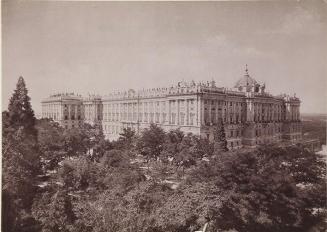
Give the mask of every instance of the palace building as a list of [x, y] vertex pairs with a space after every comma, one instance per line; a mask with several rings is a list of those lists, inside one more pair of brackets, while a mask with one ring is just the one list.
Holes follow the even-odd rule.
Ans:
[[[49, 117], [61, 122], [61, 125], [76, 125], [71, 122], [73, 116], [78, 117], [80, 112], [80, 119], [93, 124], [101, 124], [105, 135], [110, 140], [117, 139], [124, 128], [130, 127], [138, 133], [153, 123], [157, 124], [167, 131], [178, 128], [186, 133], [192, 133], [213, 141], [215, 128], [219, 125], [219, 120], [223, 122], [229, 149], [236, 149], [244, 147], [255, 147], [256, 145], [274, 143], [285, 141], [295, 142], [301, 139], [302, 135], [300, 117], [300, 99], [286, 95], [274, 96], [266, 92], [265, 85], [260, 84], [250, 76], [247, 67], [245, 73], [236, 83], [233, 89], [217, 87], [214, 81], [204, 83], [186, 82], [180, 82], [175, 86], [167, 88], [156, 88], [136, 91], [131, 89], [124, 92], [120, 92], [106, 96], [83, 99], [79, 98], [78, 103], [71, 100], [60, 100], [56, 97], [51, 97], [42, 102], [43, 106], [43, 117]], [[79, 112], [77, 107], [73, 112], [71, 105], [83, 107]], [[54, 111], [58, 105], [65, 107]]]
[[103, 116], [103, 110], [102, 112], [103, 106], [101, 96], [97, 95], [89, 95], [88, 97], [83, 99], [84, 117], [84, 121], [89, 124], [92, 125], [101, 125]]
[[84, 120], [83, 100], [81, 96], [73, 93], [66, 93], [62, 94], [54, 94], [47, 98], [42, 101], [42, 118], [50, 118], [59, 123], [63, 127], [67, 128], [78, 127]]

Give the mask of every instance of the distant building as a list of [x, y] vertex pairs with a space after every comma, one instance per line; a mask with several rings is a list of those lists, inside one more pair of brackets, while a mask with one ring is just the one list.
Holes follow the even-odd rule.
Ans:
[[50, 118], [59, 123], [63, 127], [67, 128], [78, 127], [84, 120], [83, 102], [82, 97], [73, 93], [65, 93], [61, 94], [55, 94], [50, 96], [42, 101], [42, 118]]
[[[84, 119], [91, 123], [101, 123], [105, 136], [110, 139], [117, 139], [124, 128], [129, 127], [138, 132], [154, 123], [160, 126], [167, 131], [178, 128], [187, 133], [192, 133], [213, 141], [214, 128], [218, 125], [219, 120], [223, 121], [229, 149], [237, 149], [244, 146], [251, 147], [261, 144], [274, 143], [282, 141], [289, 141], [294, 142], [300, 140], [302, 136], [300, 117], [300, 99], [286, 95], [273, 96], [265, 91], [265, 85], [260, 84], [250, 76], [246, 67], [245, 75], [236, 82], [233, 90], [216, 86], [214, 81], [203, 83], [187, 82], [180, 82], [175, 86], [167, 88], [156, 88], [137, 91], [131, 89], [127, 91], [117, 93], [91, 100], [83, 99]], [[45, 106], [44, 117], [53, 117], [51, 108]]]
[[85, 122], [91, 125], [102, 125], [103, 107], [101, 96], [95, 95], [89, 95], [88, 97], [83, 99], [84, 117]]

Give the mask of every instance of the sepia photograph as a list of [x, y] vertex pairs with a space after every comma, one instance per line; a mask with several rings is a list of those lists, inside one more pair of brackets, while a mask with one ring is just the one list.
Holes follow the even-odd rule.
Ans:
[[327, 158], [326, 135], [327, 113], [327, 0], [252, 1], [98, 1], [2, 0], [1, 5], [1, 130], [1, 232], [327, 232]]

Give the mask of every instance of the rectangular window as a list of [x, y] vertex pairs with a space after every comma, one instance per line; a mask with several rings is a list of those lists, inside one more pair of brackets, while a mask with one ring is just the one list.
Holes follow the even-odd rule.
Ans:
[[214, 107], [211, 112], [211, 123], [215, 124], [216, 122], [216, 113]]
[[176, 113], [172, 113], [171, 116], [171, 124], [175, 124], [176, 120], [175, 122], [176, 118]]
[[148, 113], [145, 113], [144, 122], [148, 122]]
[[185, 113], [181, 113], [180, 116], [180, 124], [183, 125], [184, 125], [184, 123]]
[[166, 120], [166, 113], [163, 113], [162, 116], [162, 122], [163, 124]]
[[190, 120], [189, 124], [192, 125], [194, 125], [194, 113], [190, 113]]
[[209, 113], [207, 108], [205, 108], [204, 111], [204, 121], [205, 125], [209, 125], [210, 121], [209, 123]]
[[159, 123], [159, 119], [160, 115], [159, 113], [156, 113], [156, 123]]

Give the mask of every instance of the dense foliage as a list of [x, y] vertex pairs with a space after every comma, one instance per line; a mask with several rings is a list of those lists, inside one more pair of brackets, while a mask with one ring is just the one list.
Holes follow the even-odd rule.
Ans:
[[40, 174], [40, 167], [39, 150], [35, 126], [35, 120], [34, 113], [31, 107], [30, 100], [24, 79], [20, 76], [13, 95], [10, 100], [8, 110], [2, 113], [3, 120], [2, 135], [2, 202], [4, 202], [2, 209], [2, 226], [4, 231], [21, 231], [28, 226], [25, 225], [34, 219], [30, 218], [30, 213], [34, 195], [37, 190], [35, 184], [37, 175]]
[[216, 128], [214, 143], [190, 134], [186, 135], [178, 129], [166, 132], [154, 124], [138, 135], [130, 129], [124, 129], [117, 141], [111, 142], [105, 140], [100, 127], [85, 124], [78, 128], [64, 129], [49, 119], [36, 120], [30, 106], [24, 81], [20, 77], [8, 111], [3, 113], [3, 140], [2, 231], [83, 232], [126, 232], [190, 232], [201, 229], [206, 223], [208, 232], [219, 231], [269, 231], [279, 232], [290, 231], [324, 231], [326, 227], [324, 219], [326, 215], [326, 166], [323, 158], [300, 147], [283, 148], [271, 146], [249, 151], [229, 152], [226, 148], [226, 141], [223, 124]]

